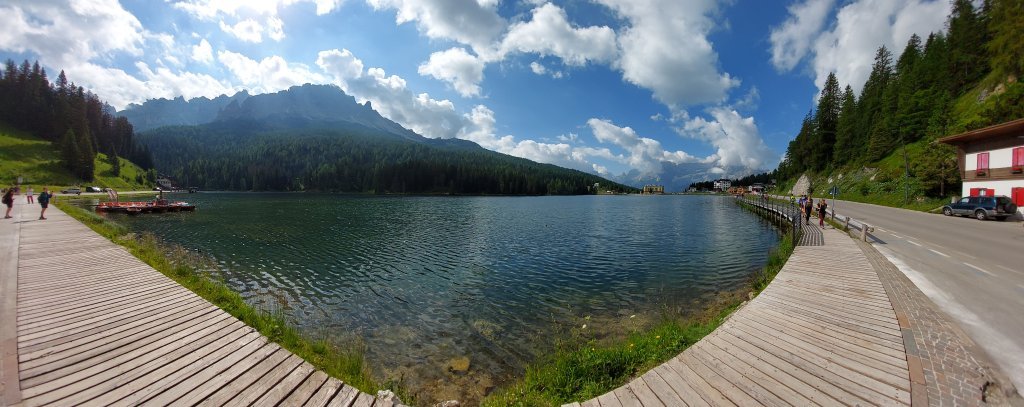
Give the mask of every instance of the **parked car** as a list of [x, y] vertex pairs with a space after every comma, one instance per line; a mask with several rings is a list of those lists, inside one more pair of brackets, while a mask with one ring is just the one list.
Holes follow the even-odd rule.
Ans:
[[1013, 203], [1011, 199], [1005, 196], [972, 196], [965, 197], [954, 203], [944, 206], [942, 211], [944, 215], [949, 216], [957, 215], [962, 216], [972, 216], [980, 220], [992, 219], [993, 218], [1001, 221], [1013, 215], [1017, 212], [1017, 206]]
[[75, 187], [62, 190], [61, 193], [66, 194], [73, 194], [80, 195], [82, 192], [80, 188]]
[[91, 186], [86, 188], [86, 192], [103, 192], [103, 190], [99, 187], [93, 186]]

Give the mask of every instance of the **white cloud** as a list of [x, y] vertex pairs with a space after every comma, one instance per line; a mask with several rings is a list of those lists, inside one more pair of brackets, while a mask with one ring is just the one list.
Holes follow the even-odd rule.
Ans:
[[870, 72], [876, 50], [883, 45], [890, 49], [897, 57], [913, 33], [927, 38], [928, 33], [942, 31], [950, 8], [949, 2], [942, 0], [859, 0], [843, 6], [838, 12], [834, 26], [820, 34], [813, 44], [814, 57], [812, 65], [815, 76], [815, 83], [821, 90], [829, 73], [834, 71], [840, 84], [849, 84], [859, 93]]
[[206, 64], [211, 63], [213, 60], [212, 48], [209, 42], [205, 38], [200, 41], [200, 43], [192, 47], [192, 59], [198, 62]]
[[639, 136], [631, 127], [619, 127], [609, 120], [592, 118], [586, 122], [599, 142], [612, 144], [625, 150], [628, 155], [621, 157], [619, 161], [647, 175], [659, 174], [662, 169], [662, 162], [681, 163], [691, 163], [704, 161], [683, 151], [666, 151], [658, 140]]
[[289, 63], [279, 56], [266, 57], [258, 62], [241, 54], [229, 51], [219, 51], [217, 55], [218, 61], [222, 64], [244, 85], [253, 93], [264, 93], [280, 91], [293, 86], [309, 83], [327, 83], [327, 78], [320, 74], [311, 71], [306, 65], [293, 63]]
[[507, 23], [496, 11], [498, 1], [456, 0], [366, 0], [375, 10], [392, 9], [396, 11], [396, 24], [414, 22], [421, 33], [429, 38], [454, 40], [460, 43], [470, 45], [476, 54], [489, 59], [489, 55], [493, 54], [492, 45], [505, 30]]
[[269, 16], [276, 16], [280, 8], [303, 2], [314, 3], [316, 7], [316, 15], [322, 15], [327, 14], [340, 7], [344, 0], [260, 0], [256, 1], [250, 0], [180, 0], [172, 2], [173, 7], [185, 11], [198, 18], [206, 20], [214, 20], [220, 16], [236, 16], [248, 13]]
[[607, 26], [596, 27], [576, 28], [571, 25], [564, 10], [550, 3], [548, 3], [534, 9], [531, 21], [514, 23], [500, 45], [502, 53], [514, 52], [535, 53], [544, 56], [557, 56], [566, 64], [579, 66], [591, 61], [605, 63], [612, 62], [617, 55], [615, 32]]
[[536, 61], [530, 62], [530, 66], [531, 70], [534, 74], [545, 76], [543, 75], [548, 75], [554, 78], [562, 78], [565, 74], [561, 71], [550, 70], [542, 64]]
[[274, 40], [279, 42], [285, 38], [285, 35], [283, 29], [283, 22], [280, 18], [274, 17], [269, 17], [267, 20], [267, 24], [266, 29], [268, 37]]
[[788, 7], [789, 17], [781, 26], [772, 29], [770, 37], [772, 47], [771, 63], [780, 71], [788, 71], [793, 69], [806, 55], [810, 50], [813, 41], [821, 31], [835, 0], [806, 0], [801, 3], [794, 3]]
[[465, 97], [479, 96], [481, 90], [479, 84], [483, 79], [483, 72], [485, 65], [481, 60], [467, 52], [462, 48], [453, 48], [443, 51], [435, 52], [430, 55], [429, 60], [418, 67], [418, 74], [423, 75], [428, 75], [451, 84], [459, 94]]
[[707, 37], [714, 26], [710, 16], [717, 11], [716, 1], [708, 0], [698, 0], [682, 2], [675, 0], [596, 0], [610, 8], [621, 18], [627, 21], [629, 26], [619, 32], [618, 41], [621, 54], [618, 65], [627, 81], [652, 91], [655, 98], [670, 107], [679, 108], [694, 104], [717, 103], [725, 99], [729, 90], [739, 84], [738, 80], [717, 69], [718, 57]]
[[255, 43], [259, 43], [262, 42], [262, 35], [264, 28], [260, 23], [253, 19], [245, 19], [233, 25], [229, 25], [222, 21], [219, 23], [221, 30], [243, 41]]
[[778, 158], [765, 144], [759, 133], [753, 117], [743, 117], [735, 110], [724, 107], [716, 107], [708, 110], [714, 120], [707, 120], [701, 117], [694, 118], [686, 122], [682, 128], [677, 129], [682, 135], [699, 138], [708, 142], [718, 149], [711, 160], [717, 167], [740, 167], [752, 170], [760, 170], [775, 165]]

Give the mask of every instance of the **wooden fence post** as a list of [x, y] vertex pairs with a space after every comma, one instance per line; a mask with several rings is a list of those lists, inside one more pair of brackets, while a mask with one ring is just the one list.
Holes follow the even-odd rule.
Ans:
[[862, 241], [866, 242], [869, 240], [867, 239], [868, 233], [869, 225], [865, 223], [862, 223], [862, 227], [861, 236]]
[[848, 217], [845, 217], [844, 230], [848, 232], [849, 230], [850, 217], [846, 216]]

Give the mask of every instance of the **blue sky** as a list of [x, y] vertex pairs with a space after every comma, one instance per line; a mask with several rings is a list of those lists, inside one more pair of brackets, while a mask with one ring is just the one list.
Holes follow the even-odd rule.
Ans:
[[307, 82], [335, 84], [361, 101], [369, 100], [381, 114], [428, 137], [461, 137], [501, 152], [597, 173], [625, 181], [680, 176], [667, 173], [665, 163], [679, 164], [694, 179], [742, 175], [776, 166], [829, 71], [859, 91], [867, 76], [875, 49], [882, 44], [900, 51], [910, 35], [942, 30], [949, 5], [946, 0], [798, 0], [794, 1], [566, 0], [172, 0], [162, 1], [66, 0], [0, 1], [7, 26], [0, 34], [0, 58], [39, 60], [53, 77], [60, 70], [119, 109], [152, 98], [213, 96], [245, 90], [254, 93], [274, 92]]

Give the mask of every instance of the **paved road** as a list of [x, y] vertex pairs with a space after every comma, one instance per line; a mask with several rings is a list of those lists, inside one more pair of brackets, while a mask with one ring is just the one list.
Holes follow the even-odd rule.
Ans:
[[951, 217], [867, 204], [839, 201], [835, 207], [838, 214], [860, 219], [875, 227], [876, 247], [908, 276], [918, 287], [949, 315], [978, 343], [1012, 380], [1019, 393], [1024, 394], [1024, 228], [1020, 222], [979, 221], [972, 218]]

